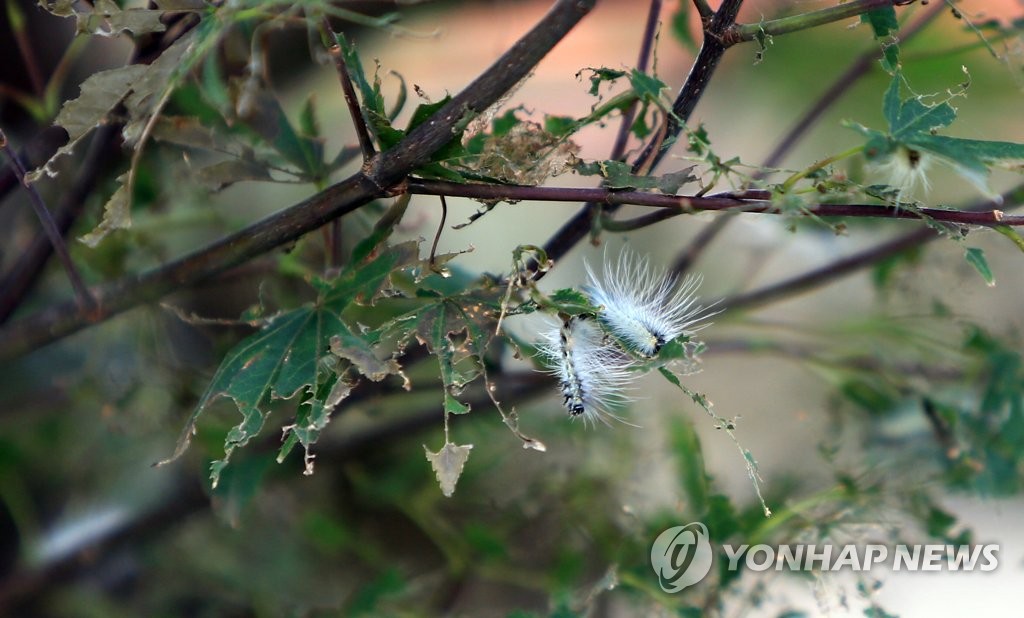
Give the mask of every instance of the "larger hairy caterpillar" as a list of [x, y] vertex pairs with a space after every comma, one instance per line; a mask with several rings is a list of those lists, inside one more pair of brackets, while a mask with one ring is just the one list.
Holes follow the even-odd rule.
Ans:
[[622, 252], [616, 264], [606, 264], [603, 277], [598, 277], [587, 263], [588, 284], [583, 288], [594, 304], [600, 306], [597, 316], [603, 326], [631, 351], [645, 358], [653, 358], [666, 343], [682, 335], [691, 335], [708, 324], [696, 325], [719, 312], [698, 303], [696, 292], [702, 281], [701, 275], [689, 275], [680, 282], [663, 269], [652, 267], [647, 257], [641, 257], [627, 249]]
[[629, 400], [625, 392], [635, 375], [630, 369], [633, 363], [610, 339], [601, 329], [592, 316], [571, 316], [560, 325], [553, 325], [544, 333], [540, 348], [550, 367], [550, 371], [558, 378], [564, 406], [572, 418], [583, 418], [586, 423], [595, 425], [598, 420], [608, 425], [608, 419], [622, 420], [611, 411]]

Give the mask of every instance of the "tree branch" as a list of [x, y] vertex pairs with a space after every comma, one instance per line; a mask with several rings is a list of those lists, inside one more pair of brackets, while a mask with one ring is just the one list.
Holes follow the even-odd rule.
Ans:
[[854, 0], [823, 9], [754, 24], [735, 25], [726, 35], [727, 46], [752, 41], [761, 37], [787, 34], [854, 17], [878, 8], [890, 6], [900, 6], [910, 4], [917, 0]]
[[0, 147], [8, 159], [19, 181], [29, 194], [33, 208], [42, 228], [63, 266], [74, 291], [79, 310], [83, 312], [88, 312], [95, 306], [95, 302], [80, 276], [70, 256], [63, 238], [42, 197], [34, 185], [25, 181], [26, 171], [14, 149], [9, 145], [6, 135], [0, 129]]
[[[643, 150], [633, 165], [633, 173], [649, 173], [667, 152], [667, 146], [673, 142], [689, 118], [701, 97], [726, 48], [720, 38], [734, 23], [743, 0], [723, 0], [722, 5], [707, 24], [701, 48], [688, 76], [673, 105], [672, 114], [664, 119], [659, 130], [655, 132], [655, 137]], [[592, 204], [588, 204], [559, 229], [544, 245], [544, 250], [551, 259], [556, 261], [563, 256], [589, 232], [596, 207]], [[540, 271], [534, 276], [539, 279], [544, 275], [544, 271]]]
[[[661, 0], [651, 0], [636, 67], [639, 72], [646, 73], [649, 63], [654, 39], [657, 31], [658, 21], [662, 5]], [[618, 161], [623, 157], [631, 130], [638, 102], [634, 101], [624, 113], [609, 159]]]
[[11, 359], [138, 305], [155, 300], [185, 286], [189, 286], [300, 237], [378, 197], [386, 195], [413, 170], [429, 161], [431, 155], [449, 142], [461, 125], [496, 102], [526, 75], [593, 7], [597, 0], [558, 0], [536, 26], [519, 40], [489, 68], [427, 121], [417, 127], [392, 149], [377, 155], [367, 162], [362, 171], [297, 204], [276, 213], [204, 248], [145, 273], [130, 276], [94, 289], [99, 308], [90, 314], [78, 311], [72, 303], [52, 307], [0, 331], [0, 360]]
[[[934, 240], [939, 237], [932, 229], [922, 228], [847, 257], [835, 261], [819, 268], [783, 281], [763, 287], [757, 290], [725, 298], [718, 301], [723, 306], [730, 310], [750, 309], [796, 295], [831, 282], [841, 277], [913, 248]], [[1024, 200], [1024, 185], [1020, 185], [1001, 196], [1004, 202]], [[992, 209], [997, 203], [988, 200], [967, 211], [985, 212], [986, 208]]]
[[328, 51], [334, 62], [342, 88], [345, 101], [350, 113], [364, 161], [368, 160], [376, 153], [375, 148], [355, 92], [345, 60], [338, 34], [333, 30], [326, 15], [321, 24], [321, 35], [328, 46]]
[[[82, 213], [88, 198], [104, 174], [119, 158], [115, 147], [119, 138], [121, 124], [106, 124], [96, 129], [83, 162], [77, 169], [75, 180], [63, 194], [55, 210], [55, 224], [62, 238]], [[40, 231], [25, 248], [19, 250], [18, 259], [0, 281], [0, 324], [4, 324], [27, 297], [29, 292], [38, 279], [54, 250], [53, 246], [45, 232]], [[36, 166], [42, 165], [46, 160], [39, 162]], [[66, 133], [60, 128], [61, 133], [66, 137]]]
[[[410, 179], [405, 186], [409, 193], [492, 200], [575, 202], [585, 201], [610, 206], [635, 205], [662, 209], [667, 212], [644, 216], [649, 225], [674, 216], [702, 211], [731, 211], [748, 213], [783, 214], [769, 199], [749, 199], [728, 195], [699, 197], [693, 196], [678, 196], [640, 191], [603, 188], [575, 188], [511, 185], [465, 184], [423, 179]], [[825, 217], [887, 218], [920, 220], [924, 218], [945, 223], [993, 227], [1000, 226], [1024, 226], [1024, 215], [1006, 215], [1000, 210], [993, 209], [984, 211], [929, 208], [908, 209], [901, 207], [878, 204], [837, 204], [821, 203], [807, 208], [802, 214]], [[633, 225], [625, 229], [637, 229], [641, 225]], [[625, 222], [617, 222], [617, 226], [630, 225]]]

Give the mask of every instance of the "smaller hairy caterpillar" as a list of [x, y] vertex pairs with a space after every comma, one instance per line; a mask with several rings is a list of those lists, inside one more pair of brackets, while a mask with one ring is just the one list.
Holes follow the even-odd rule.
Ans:
[[539, 347], [551, 368], [550, 372], [558, 378], [564, 405], [572, 418], [583, 418], [586, 423], [595, 424], [597, 420], [609, 425], [608, 419], [623, 421], [610, 410], [628, 402], [625, 392], [635, 376], [630, 370], [633, 363], [610, 339], [601, 329], [592, 316], [571, 316], [561, 325], [553, 324], [543, 335], [543, 339]]
[[640, 257], [629, 250], [624, 250], [615, 264], [606, 266], [603, 278], [597, 276], [587, 263], [588, 284], [583, 288], [594, 304], [602, 307], [597, 316], [602, 325], [631, 351], [645, 358], [653, 358], [666, 343], [682, 335], [689, 335], [708, 325], [693, 326], [719, 312], [699, 304], [695, 293], [702, 281], [701, 275], [690, 275], [679, 281], [664, 270], [651, 266], [647, 257]]

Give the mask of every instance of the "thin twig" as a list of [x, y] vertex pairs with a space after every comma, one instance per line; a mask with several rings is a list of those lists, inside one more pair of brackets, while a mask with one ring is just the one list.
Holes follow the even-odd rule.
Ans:
[[851, 1], [822, 9], [778, 19], [751, 24], [736, 25], [730, 31], [728, 37], [728, 45], [750, 41], [767, 36], [777, 36], [812, 28], [857, 16], [881, 7], [907, 5], [917, 0], [851, 0]]
[[79, 311], [87, 314], [95, 307], [96, 303], [89, 290], [81, 278], [72, 260], [62, 237], [42, 197], [33, 184], [25, 182], [25, 176], [26, 172], [17, 154], [10, 146], [4, 132], [0, 129], [0, 147], [7, 157], [21, 184], [28, 192], [35, 212], [41, 224], [60, 260], [74, 289]]
[[707, 2], [706, 0], [692, 0], [694, 6], [703, 22], [708, 21], [714, 15], [714, 11]]
[[[921, 220], [925, 218], [944, 223], [992, 227], [1005, 226], [1024, 226], [1024, 215], [1007, 215], [995, 208], [981, 211], [932, 208], [918, 208], [913, 210], [903, 207], [879, 204], [843, 204], [821, 203], [809, 205], [800, 213], [784, 213], [768, 199], [743, 199], [731, 196], [679, 196], [641, 191], [612, 189], [603, 187], [589, 188], [554, 187], [519, 185], [465, 184], [427, 179], [410, 179], [405, 186], [409, 193], [490, 200], [525, 200], [572, 203], [584, 201], [610, 206], [635, 205], [661, 209], [668, 212], [652, 215], [645, 215], [640, 218], [648, 225], [676, 216], [702, 211], [724, 211], [769, 214], [800, 214], [821, 217], [877, 218]], [[614, 222], [624, 229], [638, 229], [643, 223]]]
[[[935, 231], [929, 228], [922, 228], [865, 250], [789, 279], [749, 292], [722, 299], [718, 302], [732, 310], [754, 308], [805, 292], [828, 283], [885, 259], [939, 238]], [[1024, 185], [1019, 185], [1001, 196], [1004, 203], [1019, 202], [1024, 198]], [[982, 212], [995, 206], [997, 202], [987, 201], [961, 212]]]
[[[19, 158], [25, 169], [34, 169], [48, 161], [59, 148], [68, 142], [67, 132], [62, 127], [50, 126], [35, 135], [29, 143], [22, 146], [18, 153]], [[4, 166], [0, 172], [0, 202], [4, 199], [9, 192], [21, 184], [13, 166], [9, 164]]]
[[345, 60], [340, 40], [330, 25], [328, 18], [325, 16], [320, 24], [322, 37], [329, 43], [328, 51], [334, 62], [342, 88], [346, 104], [349, 110], [363, 156], [364, 162], [375, 156], [376, 151], [358, 100]]
[[490, 106], [524, 78], [533, 68], [593, 7], [597, 0], [558, 0], [543, 18], [473, 82], [392, 148], [373, 157], [361, 171], [301, 202], [272, 215], [190, 254], [142, 274], [128, 276], [97, 288], [96, 292], [99, 308], [89, 316], [67, 303], [53, 306], [0, 331], [0, 361], [16, 357], [141, 304], [156, 300], [171, 292], [210, 278], [232, 267], [294, 240], [332, 220], [356, 209], [374, 199], [403, 191], [401, 184], [410, 172], [429, 161], [431, 155], [451, 141], [453, 133], [459, 126]]
[[17, 2], [12, 2], [7, 4], [7, 17], [23, 62], [23, 66], [28, 74], [32, 87], [33, 93], [38, 97], [42, 98], [46, 85], [34, 52], [27, 30], [27, 22], [24, 14], [19, 7]]
[[697, 261], [703, 252], [728, 226], [738, 213], [725, 213], [703, 228], [684, 250], [679, 253], [673, 263], [670, 272], [676, 275], [681, 275], [687, 273]]
[[[118, 123], [101, 125], [95, 131], [86, 154], [70, 187], [61, 192], [62, 196], [55, 210], [54, 216], [56, 227], [63, 238], [68, 231], [84, 211], [88, 198], [105, 175], [119, 163], [119, 151], [116, 147], [122, 126]], [[28, 297], [30, 291], [38, 280], [54, 250], [53, 246], [44, 230], [40, 230], [19, 254], [16, 260], [0, 282], [0, 324], [4, 323]], [[63, 136], [66, 142], [66, 131], [58, 129]], [[48, 157], [37, 164], [42, 165]]]
[[[646, 73], [649, 65], [654, 38], [657, 31], [658, 20], [662, 4], [661, 0], [651, 0], [648, 14], [636, 67], [639, 72]], [[627, 141], [630, 135], [636, 111], [639, 103], [635, 100], [623, 114], [621, 123], [609, 159], [619, 161], [625, 153]]]

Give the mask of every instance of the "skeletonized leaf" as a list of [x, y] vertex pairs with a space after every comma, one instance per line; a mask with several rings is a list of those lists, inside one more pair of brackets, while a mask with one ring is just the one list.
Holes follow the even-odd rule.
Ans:
[[131, 85], [131, 93], [124, 99], [130, 118], [123, 130], [124, 138], [129, 145], [134, 145], [140, 137], [144, 128], [153, 114], [157, 112], [167, 90], [173, 87], [172, 81], [176, 75], [182, 75], [191, 63], [186, 61], [186, 57], [189, 53], [197, 39], [197, 31], [193, 30], [177, 40], [156, 59], [145, 70]]
[[434, 471], [444, 497], [451, 497], [455, 490], [456, 484], [463, 470], [473, 445], [455, 445], [447, 442], [442, 449], [435, 453], [431, 451], [424, 445], [426, 457]]
[[77, 32], [103, 36], [115, 36], [125, 31], [129, 31], [136, 35], [157, 32], [162, 32], [167, 29], [161, 19], [166, 11], [140, 8], [130, 8], [122, 9], [112, 0], [99, 0], [93, 4], [93, 10], [76, 12], [77, 26]]
[[587, 162], [581, 161], [575, 166], [575, 170], [582, 175], [598, 175], [602, 177], [609, 188], [622, 189], [656, 190], [665, 194], [674, 195], [684, 185], [695, 180], [695, 176], [690, 173], [694, 166], [660, 176], [641, 176], [633, 174], [631, 166], [623, 162], [611, 160]]
[[130, 203], [126, 183], [128, 176], [127, 172], [116, 179], [120, 185], [105, 205], [102, 220], [95, 228], [78, 239], [91, 248], [95, 248], [108, 234], [117, 229], [126, 229], [131, 226]]

